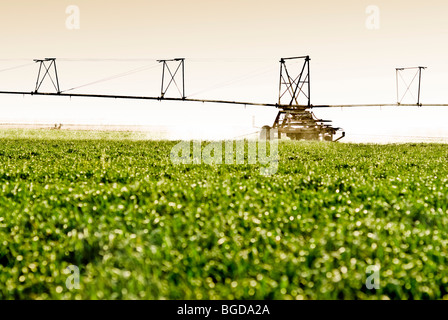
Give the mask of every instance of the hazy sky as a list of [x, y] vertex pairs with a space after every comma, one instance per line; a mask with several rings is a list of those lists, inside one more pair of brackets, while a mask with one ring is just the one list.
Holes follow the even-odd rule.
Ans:
[[[43, 1], [3, 0], [0, 14], [0, 31], [2, 42], [0, 54], [0, 70], [25, 64], [34, 58], [57, 57], [61, 86], [63, 90], [144, 66], [153, 67], [131, 76], [79, 89], [72, 92], [93, 92], [121, 94], [160, 95], [161, 69], [154, 59], [186, 57], [186, 95], [195, 98], [212, 98], [275, 103], [278, 97], [279, 60], [282, 56], [311, 55], [312, 104], [367, 103], [396, 103], [395, 67], [427, 65], [423, 74], [422, 103], [448, 103], [447, 77], [448, 35], [448, 2], [440, 0], [417, 2], [390, 0], [325, 1], [279, 0], [275, 1], [229, 0], [223, 1], [201, 0], [127, 1], [71, 0]], [[198, 128], [205, 122], [215, 129], [224, 131], [236, 125], [251, 129], [253, 115], [257, 126], [273, 123], [276, 110], [266, 109], [181, 103], [83, 100], [79, 99], [0, 96], [0, 122], [126, 123], [162, 125], [188, 123], [189, 127]], [[398, 109], [316, 110], [317, 117], [333, 119], [335, 126], [343, 126], [347, 131], [349, 140], [358, 141], [366, 134], [416, 136], [448, 136], [443, 120], [448, 114], [443, 108], [403, 108]], [[23, 68], [0, 72], [0, 90], [33, 90], [38, 66], [32, 64]], [[67, 26], [67, 6], [79, 7], [79, 29], [70, 30]], [[366, 12], [366, 8], [373, 5], [379, 9], [379, 29], [370, 29], [365, 25], [371, 14]]]

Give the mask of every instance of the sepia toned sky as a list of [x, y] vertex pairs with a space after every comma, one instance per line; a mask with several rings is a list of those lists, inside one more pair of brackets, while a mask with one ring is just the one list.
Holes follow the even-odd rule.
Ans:
[[[300, 55], [311, 55], [312, 104], [396, 103], [395, 67], [426, 66], [422, 83], [422, 103], [448, 103], [447, 77], [448, 73], [448, 18], [448, 2], [440, 0], [417, 2], [394, 0], [353, 1], [251, 0], [169, 0], [161, 1], [45, 0], [41, 1], [3, 0], [0, 12], [0, 33], [2, 44], [0, 54], [0, 70], [23, 65], [35, 58], [57, 57], [62, 90], [68, 89], [147, 65], [147, 70], [122, 78], [81, 88], [72, 92], [153, 95], [160, 95], [161, 68], [154, 60], [186, 57], [186, 95], [193, 98], [210, 98], [273, 103], [278, 99], [279, 58]], [[114, 123], [164, 125], [168, 123], [189, 124], [194, 128], [218, 120], [213, 128], [232, 134], [230, 127], [237, 126], [251, 130], [255, 118], [256, 126], [273, 123], [276, 111], [266, 108], [250, 108], [177, 103], [84, 100], [63, 98], [13, 97], [0, 96], [0, 122], [53, 123], [51, 122], [110, 124]], [[440, 108], [400, 108], [400, 109], [314, 110], [318, 117], [334, 119], [334, 125], [344, 127], [353, 141], [361, 141], [363, 135], [430, 136], [448, 137], [443, 120], [448, 113]], [[22, 68], [0, 72], [0, 90], [33, 91], [38, 66], [31, 64]], [[80, 28], [73, 30], [66, 28], [67, 8], [71, 4], [80, 8]], [[373, 5], [379, 9], [379, 28], [371, 30], [365, 25], [370, 15], [365, 9]]]

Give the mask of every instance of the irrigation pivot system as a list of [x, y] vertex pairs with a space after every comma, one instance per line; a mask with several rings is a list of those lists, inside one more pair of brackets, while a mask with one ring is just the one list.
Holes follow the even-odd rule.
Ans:
[[[313, 112], [309, 111], [313, 106], [311, 105], [310, 56], [303, 56], [301, 57], [282, 58], [280, 61], [280, 75], [279, 98], [278, 103], [279, 111], [272, 128], [277, 130], [279, 139], [284, 134], [294, 140], [315, 140], [338, 141], [346, 135], [341, 128], [335, 128], [328, 124], [331, 120], [323, 120], [316, 117]], [[303, 60], [303, 64], [299, 72], [293, 73], [291, 66], [288, 66], [288, 61]], [[266, 136], [270, 136], [269, 131], [272, 127], [266, 126], [262, 128], [267, 132]], [[342, 131], [341, 136], [335, 140], [334, 137], [337, 131]]]
[[[316, 117], [310, 109], [317, 108], [343, 107], [398, 106], [448, 106], [444, 104], [435, 104], [425, 105], [421, 104], [420, 97], [422, 71], [426, 67], [402, 68], [396, 68], [397, 86], [397, 104], [356, 104], [334, 105], [311, 105], [310, 56], [297, 56], [299, 57], [281, 58], [280, 65], [279, 99], [277, 103], [261, 103], [204, 99], [192, 99], [187, 97], [185, 91], [185, 58], [180, 58], [157, 61], [163, 65], [162, 76], [161, 93], [159, 97], [118, 95], [92, 94], [68, 93], [70, 91], [81, 87], [61, 91], [56, 63], [56, 58], [37, 59], [33, 61], [39, 64], [39, 70], [34, 91], [29, 92], [9, 91], [0, 91], [0, 94], [56, 96], [63, 97], [78, 97], [99, 98], [171, 101], [184, 101], [208, 103], [231, 104], [250, 106], [261, 106], [274, 107], [279, 110], [272, 126], [268, 125], [262, 128], [264, 136], [271, 137], [267, 133], [272, 129], [277, 130], [279, 139], [284, 135], [294, 140], [313, 140], [338, 141], [344, 137], [345, 133], [341, 128], [333, 127], [330, 120], [323, 120]], [[408, 93], [413, 96], [410, 89], [413, 82], [418, 78], [418, 97], [415, 104], [401, 104]], [[402, 76], [401, 72], [414, 68], [417, 72], [409, 85]], [[54, 92], [40, 92], [41, 86], [46, 79], [51, 82], [54, 88]], [[177, 97], [166, 97], [167, 92], [171, 87], [176, 87], [179, 94]], [[404, 94], [399, 98], [399, 76], [403, 81], [406, 87]], [[335, 136], [340, 132], [339, 138]]]

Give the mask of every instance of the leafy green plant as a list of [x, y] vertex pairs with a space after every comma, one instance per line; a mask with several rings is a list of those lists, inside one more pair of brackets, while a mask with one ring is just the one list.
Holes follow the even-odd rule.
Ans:
[[[281, 141], [279, 148], [280, 160], [277, 174], [267, 177], [260, 175], [258, 165], [172, 165], [169, 152], [176, 142], [150, 141], [128, 133], [69, 133], [61, 131], [3, 131], [0, 136], [0, 298], [5, 299], [417, 299], [447, 299], [448, 277], [447, 249], [448, 239], [448, 152], [446, 145], [430, 144], [394, 145], [364, 145]], [[380, 290], [366, 289], [366, 268], [370, 265], [380, 265]], [[65, 285], [68, 275], [65, 270], [70, 264], [80, 267], [80, 290], [68, 290]]]

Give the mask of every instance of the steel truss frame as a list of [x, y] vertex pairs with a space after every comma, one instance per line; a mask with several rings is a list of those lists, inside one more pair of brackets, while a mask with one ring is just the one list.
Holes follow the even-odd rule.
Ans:
[[[300, 57], [281, 58], [280, 63], [280, 76], [279, 97], [278, 104], [281, 105], [298, 106], [300, 98], [303, 96], [307, 101], [306, 105], [311, 108], [311, 99], [310, 76], [310, 56], [302, 56]], [[305, 60], [299, 73], [294, 76], [291, 76], [291, 65], [288, 69], [288, 62], [294, 61], [297, 60]], [[287, 99], [286, 103], [282, 103], [286, 100]]]
[[[397, 100], [397, 104], [400, 105], [408, 93], [415, 99], [415, 98], [410, 90], [411, 87], [418, 75], [418, 90], [416, 102], [417, 106], [422, 106], [421, 101], [420, 103], [421, 93], [422, 70], [426, 69], [427, 67], [418, 66], [418, 67], [396, 68], [396, 80]], [[411, 70], [416, 68], [416, 72], [412, 79], [410, 83], [407, 83], [403, 76], [403, 71], [407, 70]], [[399, 92], [400, 86], [399, 78], [401, 78], [401, 79], [407, 89], [405, 91], [400, 100]]]
[[[165, 98], [165, 95], [173, 83], [175, 85], [182, 99], [186, 99], [185, 90], [185, 58], [175, 58], [177, 59], [165, 60], [158, 60], [158, 62], [163, 64], [162, 76], [161, 95], [161, 99]], [[176, 81], [176, 75], [178, 74], [179, 70], [181, 70], [182, 90], [179, 87]], [[170, 65], [174, 65], [178, 65], [173, 73], [170, 68]], [[169, 75], [169, 80], [166, 85], [165, 79], [165, 75]]]
[[[47, 76], [51, 81], [57, 93], [59, 94], [61, 93], [60, 88], [58, 74], [56, 64], [56, 59], [54, 58], [46, 58], [44, 59], [35, 59], [34, 62], [39, 63], [39, 69], [36, 84], [34, 93], [38, 93], [38, 92]], [[53, 73], [55, 77], [55, 80], [52, 78], [50, 70], [53, 70]], [[43, 69], [45, 69], [45, 72], [43, 72]], [[44, 75], [41, 77], [42, 73]]]

